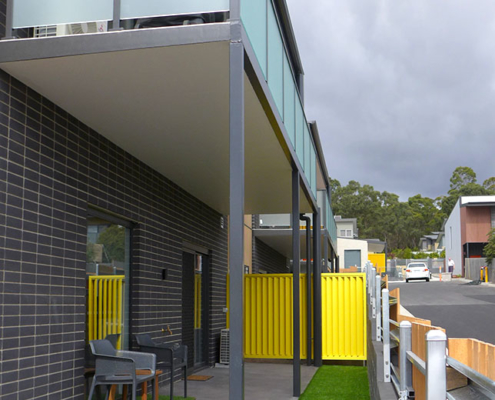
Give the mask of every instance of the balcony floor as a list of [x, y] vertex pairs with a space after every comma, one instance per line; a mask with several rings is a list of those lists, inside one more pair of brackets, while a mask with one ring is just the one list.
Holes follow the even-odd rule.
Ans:
[[[292, 395], [292, 364], [252, 363], [245, 363], [245, 399], [277, 399], [281, 400], [290, 399], [295, 399]], [[198, 372], [197, 375], [211, 375], [214, 377], [207, 381], [188, 381], [188, 395], [194, 397], [198, 400], [228, 400], [229, 378], [229, 368], [208, 368]], [[303, 392], [311, 380], [318, 368], [313, 366], [308, 367], [301, 365], [301, 387]], [[183, 395], [183, 381], [174, 383], [174, 395]], [[169, 385], [160, 389], [160, 394], [169, 395]]]

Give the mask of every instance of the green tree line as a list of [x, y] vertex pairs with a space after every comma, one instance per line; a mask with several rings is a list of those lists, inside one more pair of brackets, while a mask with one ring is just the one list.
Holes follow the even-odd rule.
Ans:
[[337, 180], [330, 178], [332, 190], [332, 207], [335, 215], [340, 215], [344, 218], [357, 218], [360, 239], [375, 238], [388, 242], [388, 249], [413, 249], [417, 247], [420, 237], [440, 230], [444, 221], [450, 214], [460, 196], [489, 195], [495, 195], [495, 177], [488, 178], [481, 184], [477, 183], [476, 174], [471, 168], [460, 166], [455, 169], [450, 179], [450, 188], [447, 194], [434, 199], [425, 197], [420, 194], [411, 197], [406, 201], [400, 201], [398, 195], [386, 191], [380, 192], [376, 190], [370, 185], [362, 185], [358, 182], [353, 180], [344, 186]]

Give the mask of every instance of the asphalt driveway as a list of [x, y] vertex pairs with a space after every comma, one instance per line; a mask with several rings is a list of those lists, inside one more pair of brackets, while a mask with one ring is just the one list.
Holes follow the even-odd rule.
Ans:
[[401, 305], [416, 317], [431, 320], [433, 325], [442, 327], [446, 329], [448, 337], [455, 338], [473, 338], [495, 344], [495, 286], [473, 285], [466, 285], [464, 280], [455, 280], [451, 282], [428, 282], [418, 281], [407, 283], [389, 283], [390, 290], [400, 286], [401, 298]]

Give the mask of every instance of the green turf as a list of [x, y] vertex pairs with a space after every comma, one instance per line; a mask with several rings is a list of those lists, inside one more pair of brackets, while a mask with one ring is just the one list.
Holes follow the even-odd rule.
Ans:
[[328, 366], [326, 365], [319, 368], [301, 397], [300, 400], [370, 400], [367, 372], [367, 367], [339, 366]]

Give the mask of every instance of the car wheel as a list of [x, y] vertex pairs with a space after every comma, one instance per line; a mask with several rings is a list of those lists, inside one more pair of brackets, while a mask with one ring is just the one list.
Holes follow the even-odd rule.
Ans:
[[409, 281], [410, 280], [406, 279], [406, 283], [409, 283]]
[[431, 280], [428, 278], [426, 278], [426, 282], [429, 282]]

